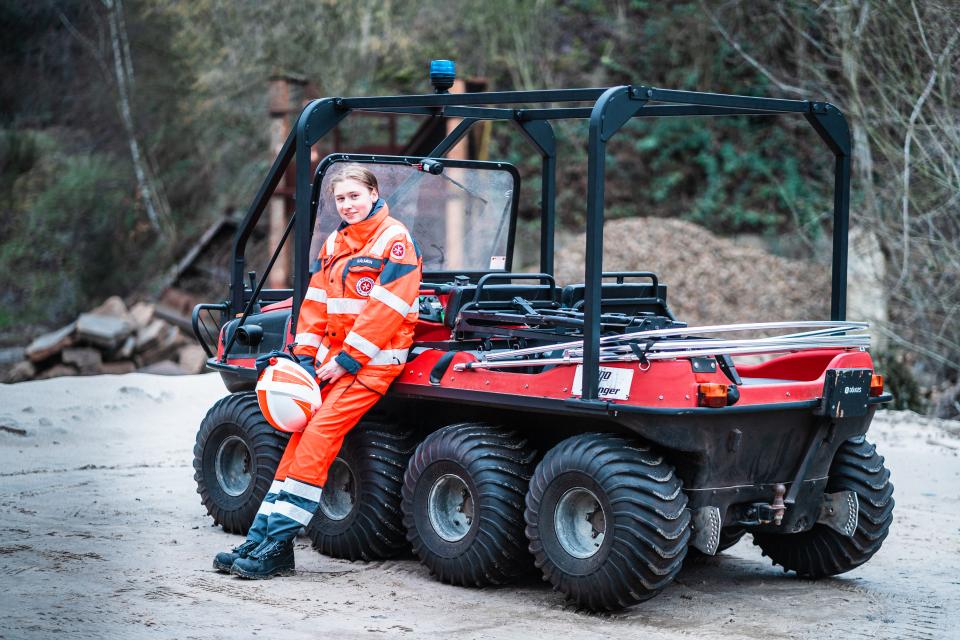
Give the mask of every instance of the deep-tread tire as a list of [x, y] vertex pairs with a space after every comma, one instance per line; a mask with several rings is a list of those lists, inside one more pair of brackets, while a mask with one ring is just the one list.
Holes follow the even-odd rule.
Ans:
[[[690, 533], [690, 512], [686, 509], [687, 498], [672, 466], [651, 450], [634, 440], [612, 434], [583, 434], [566, 439], [549, 451], [534, 472], [526, 500], [526, 532], [536, 564], [553, 587], [579, 606], [594, 611], [617, 610], [651, 598], [668, 585], [680, 570], [687, 552]], [[584, 489], [594, 494], [604, 513], [604, 536], [593, 556], [577, 558], [561, 544], [556, 524], [558, 506], [569, 492]]]
[[[289, 436], [273, 428], [264, 418], [259, 408], [255, 392], [239, 392], [222, 398], [208, 411], [199, 428], [194, 449], [194, 476], [202, 503], [217, 524], [230, 533], [245, 534], [253, 520], [272, 482]], [[216, 458], [221, 445], [230, 438], [239, 438], [252, 456], [249, 462], [251, 479], [240, 495], [230, 495], [218, 479], [216, 468]]]
[[[329, 476], [320, 505], [307, 531], [317, 551], [325, 555], [341, 559], [370, 561], [395, 557], [407, 549], [406, 532], [403, 525], [401, 507], [403, 479], [407, 464], [417, 442], [413, 433], [394, 430], [388, 425], [372, 422], [362, 422], [348, 434], [331, 470], [338, 464], [349, 473], [350, 486], [332, 487], [333, 480], [344, 480], [342, 476]], [[325, 503], [332, 490], [350, 496], [349, 511], [333, 513]]]
[[757, 532], [753, 534], [754, 543], [776, 564], [805, 578], [821, 578], [847, 572], [868, 561], [880, 548], [888, 533], [893, 517], [892, 512], [894, 507], [893, 486], [889, 481], [890, 473], [884, 466], [884, 459], [862, 435], [844, 442], [838, 450], [831, 466], [826, 491], [830, 493], [849, 490], [857, 494], [859, 505], [858, 520], [854, 536], [848, 537], [822, 524], [817, 524], [808, 531], [796, 534], [774, 534]]
[[[508, 429], [473, 423], [447, 426], [429, 435], [417, 448], [408, 466], [403, 487], [403, 511], [408, 540], [419, 559], [439, 581], [455, 585], [478, 587], [508, 583], [533, 569], [525, 538], [523, 516], [524, 498], [537, 453], [520, 435]], [[444, 540], [431, 522], [428, 506], [433, 488], [445, 476], [455, 476], [463, 482], [472, 497], [474, 515], [463, 538], [455, 541]]]

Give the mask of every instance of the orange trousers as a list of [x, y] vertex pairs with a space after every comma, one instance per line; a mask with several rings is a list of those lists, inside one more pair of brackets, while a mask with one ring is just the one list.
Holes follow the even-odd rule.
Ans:
[[[280, 482], [289, 477], [319, 487], [325, 484], [328, 471], [340, 450], [346, 435], [376, 403], [382, 396], [382, 392], [369, 387], [380, 387], [380, 384], [364, 385], [363, 373], [359, 381], [356, 376], [347, 374], [338, 379], [333, 385], [324, 390], [321, 407], [313, 416], [303, 431], [292, 434], [279, 464], [275, 477]], [[398, 374], [403, 367], [397, 367]]]

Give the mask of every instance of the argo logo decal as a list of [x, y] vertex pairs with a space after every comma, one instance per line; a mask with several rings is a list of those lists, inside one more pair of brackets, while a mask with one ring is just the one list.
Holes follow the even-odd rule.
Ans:
[[392, 257], [398, 260], [404, 259], [405, 254], [405, 244], [401, 241], [396, 241], [392, 246], [390, 252]]
[[362, 296], [369, 296], [376, 282], [371, 277], [361, 277], [356, 284], [355, 289], [358, 294]]

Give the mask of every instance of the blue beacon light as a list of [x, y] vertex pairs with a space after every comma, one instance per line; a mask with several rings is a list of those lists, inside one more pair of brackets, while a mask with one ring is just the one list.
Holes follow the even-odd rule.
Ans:
[[456, 76], [454, 60], [432, 60], [430, 64], [430, 79], [435, 89], [435, 93], [446, 93], [453, 85]]

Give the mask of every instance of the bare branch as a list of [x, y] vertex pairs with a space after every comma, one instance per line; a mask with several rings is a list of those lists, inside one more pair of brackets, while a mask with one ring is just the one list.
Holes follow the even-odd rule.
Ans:
[[900, 275], [894, 288], [899, 289], [907, 279], [910, 256], [909, 203], [910, 198], [911, 150], [915, 125], [924, 104], [932, 91], [937, 79], [939, 68], [948, 56], [960, 33], [959, 27], [953, 35], [935, 62], [925, 87], [915, 103], [909, 119], [903, 145], [903, 171], [902, 175], [903, 189], [901, 201], [902, 254]]
[[784, 82], [779, 79], [758, 61], [743, 50], [739, 43], [735, 41], [723, 27], [713, 12], [708, 8], [703, 0], [701, 0], [700, 5], [702, 9], [710, 19], [719, 33], [734, 49], [741, 57], [781, 90], [799, 95], [806, 95], [807, 92], [801, 88]]

